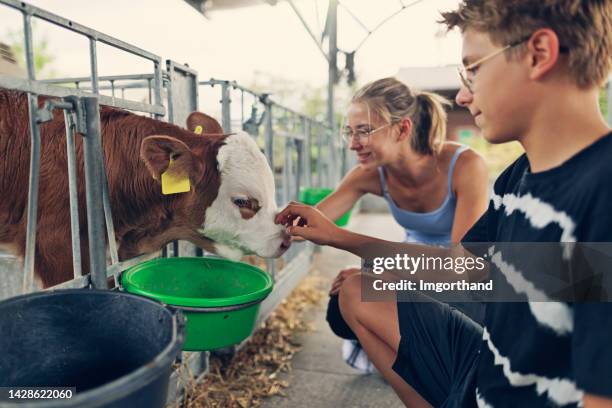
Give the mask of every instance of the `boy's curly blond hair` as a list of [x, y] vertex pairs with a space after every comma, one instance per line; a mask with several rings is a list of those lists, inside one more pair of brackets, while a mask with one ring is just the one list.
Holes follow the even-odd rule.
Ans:
[[[580, 88], [588, 88], [596, 85], [600, 86], [607, 80], [612, 64], [612, 0], [463, 0], [457, 10], [443, 13], [441, 22], [451, 29], [457, 26], [462, 32], [469, 29], [489, 34], [493, 43], [501, 46], [522, 40], [540, 28], [550, 28], [557, 34], [561, 46], [569, 48], [568, 67], [569, 74]], [[523, 49], [522, 47], [516, 47], [517, 51]]]

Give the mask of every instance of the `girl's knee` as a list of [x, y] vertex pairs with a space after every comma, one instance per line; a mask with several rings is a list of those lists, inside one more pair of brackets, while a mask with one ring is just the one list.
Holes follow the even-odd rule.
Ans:
[[362, 278], [361, 274], [356, 274], [348, 277], [343, 283], [341, 287], [339, 292], [341, 297], [343, 296], [347, 299], [355, 300], [356, 298], [360, 300], [361, 296], [361, 280]]
[[349, 277], [343, 282], [338, 295], [340, 311], [344, 319], [348, 321], [351, 315], [355, 312], [359, 302], [361, 301], [361, 275], [357, 274]]

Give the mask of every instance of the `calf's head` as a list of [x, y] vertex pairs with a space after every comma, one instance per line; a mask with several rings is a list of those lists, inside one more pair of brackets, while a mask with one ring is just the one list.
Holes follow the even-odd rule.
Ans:
[[188, 118], [187, 125], [191, 133], [180, 138], [158, 135], [150, 136], [144, 139], [141, 146], [141, 157], [154, 179], [161, 180], [163, 172], [171, 172], [177, 177], [189, 178], [188, 192], [166, 196], [173, 201], [177, 214], [182, 214], [176, 222], [182, 223], [181, 236], [176, 238], [189, 240], [230, 259], [239, 259], [242, 255], [254, 253], [263, 257], [279, 257], [289, 246], [289, 238], [282, 227], [273, 223], [277, 210], [273, 175], [266, 159], [251, 136], [244, 132], [224, 136], [221, 126], [213, 118], [195, 111]]

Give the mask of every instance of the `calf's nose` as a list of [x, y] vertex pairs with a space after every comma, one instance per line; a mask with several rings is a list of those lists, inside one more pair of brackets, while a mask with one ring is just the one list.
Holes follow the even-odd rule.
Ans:
[[284, 251], [288, 249], [291, 245], [291, 236], [284, 231], [282, 231], [281, 234], [282, 238], [282, 242], [280, 246], [280, 249]]

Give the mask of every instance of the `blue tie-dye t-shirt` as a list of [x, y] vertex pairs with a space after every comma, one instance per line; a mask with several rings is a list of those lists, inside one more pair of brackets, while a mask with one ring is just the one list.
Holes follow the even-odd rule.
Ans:
[[[612, 398], [612, 303], [592, 302], [526, 302], [492, 302], [487, 304], [482, 343], [474, 383], [474, 397], [468, 397], [465, 405], [491, 408], [506, 407], [582, 407], [583, 394], [588, 393]], [[612, 135], [607, 135], [580, 152], [560, 166], [540, 173], [530, 173], [528, 158], [524, 154], [508, 168], [496, 181], [488, 210], [465, 237], [464, 242], [529, 243], [556, 242], [612, 242]], [[537, 293], [544, 279], [555, 279], [546, 268], [536, 268], [536, 275], [525, 273], [521, 265], [536, 265], [540, 258], [536, 249], [528, 251], [523, 258], [503, 259], [503, 254], [489, 252], [492, 268], [505, 269], [497, 278], [519, 293], [529, 291]], [[612, 274], [612, 263], [606, 272], [608, 280]]]

